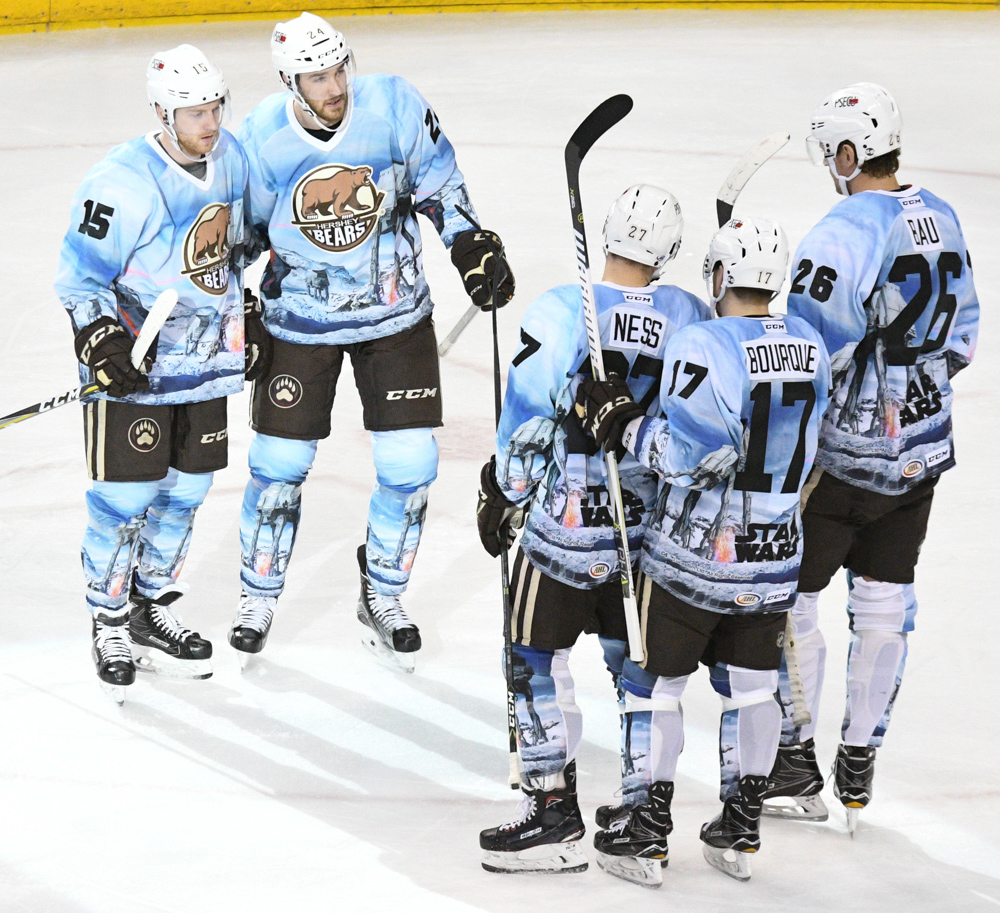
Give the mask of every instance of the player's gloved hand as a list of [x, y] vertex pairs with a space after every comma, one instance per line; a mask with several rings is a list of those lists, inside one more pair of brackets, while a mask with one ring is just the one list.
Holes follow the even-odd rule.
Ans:
[[715, 487], [718, 483], [727, 478], [735, 471], [739, 458], [739, 454], [735, 448], [730, 445], [724, 445], [703, 458], [691, 474], [692, 482], [691, 488], [706, 490]]
[[625, 380], [612, 372], [605, 381], [597, 381], [592, 378], [585, 378], [578, 388], [576, 398], [576, 411], [582, 422], [585, 431], [608, 453], [614, 452], [619, 460], [625, 455], [621, 442], [627, 425], [633, 420], [645, 416], [645, 410], [634, 401]]
[[259, 300], [249, 289], [244, 289], [245, 377], [247, 381], [253, 381], [265, 375], [270, 367], [273, 354], [273, 339], [267, 330], [263, 320], [263, 308]]
[[515, 289], [514, 277], [507, 261], [501, 240], [495, 232], [478, 229], [470, 229], [457, 234], [451, 249], [451, 259], [461, 276], [467, 293], [475, 305], [485, 312], [492, 309], [494, 283], [497, 283], [496, 302], [499, 309], [512, 299]]
[[[481, 469], [481, 481], [477, 511], [477, 522], [480, 538], [484, 548], [494, 558], [500, 555], [501, 549], [508, 551], [515, 539], [515, 531], [524, 525], [524, 509], [508, 500], [501, 490], [496, 480], [495, 456], [491, 458]], [[503, 541], [500, 537], [503, 529]]]
[[131, 363], [131, 352], [134, 341], [122, 326], [107, 315], [79, 330], [75, 338], [75, 350], [79, 361], [93, 371], [95, 380], [101, 391], [117, 399], [149, 388], [149, 381], [146, 375], [153, 363], [155, 345], [147, 354], [138, 370]]

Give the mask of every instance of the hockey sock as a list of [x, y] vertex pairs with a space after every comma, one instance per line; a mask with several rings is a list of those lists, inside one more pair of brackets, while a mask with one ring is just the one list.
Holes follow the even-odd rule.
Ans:
[[99, 608], [119, 610], [127, 604], [136, 542], [148, 508], [158, 493], [158, 482], [113, 482], [95, 481], [86, 495], [89, 520], [82, 545], [81, 556], [87, 588], [87, 603], [92, 612]]
[[709, 668], [711, 684], [722, 699], [723, 711], [720, 728], [721, 801], [738, 794], [740, 778], [749, 775], [767, 776], [773, 768], [781, 730], [781, 707], [775, 697], [778, 671], [754, 670], [723, 664], [717, 664]]
[[372, 445], [377, 481], [370, 501], [366, 552], [370, 582], [376, 592], [386, 595], [396, 595], [405, 591], [419, 543], [426, 511], [428, 487], [437, 476], [438, 456], [437, 444], [430, 427], [372, 433]]
[[807, 709], [812, 719], [809, 724], [797, 728], [793, 721], [794, 705], [784, 655], [779, 672], [779, 690], [783, 714], [781, 740], [782, 745], [796, 744], [814, 737], [818, 718], [819, 701], [824, 678], [826, 651], [825, 639], [818, 626], [818, 593], [799, 593], [791, 614], [795, 632], [796, 652]]
[[241, 557], [241, 581], [244, 591], [253, 595], [276, 596], [282, 592], [301, 513], [301, 488], [315, 457], [317, 442], [286, 439], [257, 433], [254, 437], [249, 452], [250, 477], [245, 492], [240, 523]]
[[852, 635], [848, 656], [847, 679], [847, 704], [842, 729], [842, 739], [846, 745], [880, 747], [902, 679], [907, 653], [907, 633], [913, 629], [917, 606], [913, 585], [870, 581], [848, 572], [849, 592], [848, 610]]
[[609, 638], [599, 635], [599, 641], [603, 651], [604, 660], [618, 694], [619, 703], [624, 700], [624, 693], [621, 678], [628, 644], [624, 641]]
[[135, 588], [142, 596], [153, 596], [158, 590], [176, 580], [180, 573], [189, 547], [195, 514], [202, 503], [213, 481], [213, 473], [195, 474], [184, 473], [172, 468], [160, 483], [157, 495], [147, 512], [146, 521], [139, 534]]

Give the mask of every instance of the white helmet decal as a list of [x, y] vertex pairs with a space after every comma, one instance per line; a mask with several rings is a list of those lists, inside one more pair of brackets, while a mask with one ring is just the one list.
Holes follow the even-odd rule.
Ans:
[[674, 196], [661, 188], [639, 183], [627, 189], [613, 204], [606, 218], [603, 231], [605, 252], [655, 268], [654, 278], [658, 277], [664, 265], [675, 257], [682, 241], [683, 221], [680, 205]]
[[[752, 288], [770, 291], [772, 300], [778, 293], [784, 282], [789, 260], [789, 245], [784, 230], [775, 222], [760, 218], [734, 218], [716, 232], [712, 239], [703, 266], [703, 275], [706, 281], [711, 306], [714, 310], [717, 302], [729, 288]], [[723, 273], [722, 287], [719, 296], [714, 295], [713, 274], [717, 266], [721, 266]]]

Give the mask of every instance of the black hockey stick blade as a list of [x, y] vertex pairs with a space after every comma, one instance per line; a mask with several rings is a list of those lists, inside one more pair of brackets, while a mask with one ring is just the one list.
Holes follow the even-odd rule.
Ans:
[[753, 175], [769, 158], [786, 145], [790, 138], [790, 134], [777, 132], [765, 137], [753, 145], [741, 158], [730, 172], [717, 194], [717, 210], [718, 224], [720, 228], [731, 219], [735, 203], [740, 193]]
[[598, 105], [581, 123], [568, 141], [565, 152], [567, 170], [578, 169], [580, 163], [597, 140], [628, 114], [633, 106], [633, 99], [625, 94], [618, 94], [607, 99]]

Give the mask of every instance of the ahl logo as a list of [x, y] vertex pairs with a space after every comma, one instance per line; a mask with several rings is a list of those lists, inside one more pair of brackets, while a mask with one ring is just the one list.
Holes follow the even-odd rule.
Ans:
[[918, 459], [915, 459], [908, 462], [902, 469], [902, 475], [907, 478], [912, 478], [924, 470], [924, 462]]
[[363, 243], [376, 227], [381, 212], [380, 207], [385, 195], [371, 181], [373, 170], [370, 166], [353, 167], [341, 164], [325, 164], [308, 172], [297, 182], [292, 195], [292, 222], [311, 243], [326, 251], [340, 252], [352, 249]]
[[295, 378], [286, 374], [275, 376], [268, 388], [269, 399], [277, 407], [283, 409], [291, 408], [298, 404], [302, 397], [302, 388], [300, 382]]
[[219, 296], [226, 294], [229, 284], [229, 264], [230, 244], [228, 238], [230, 219], [230, 208], [228, 204], [214, 203], [203, 208], [186, 235], [183, 248], [184, 267], [182, 274], [188, 277], [196, 287], [209, 294]]
[[591, 577], [595, 579], [598, 579], [605, 576], [610, 573], [611, 569], [610, 565], [604, 562], [598, 562], [591, 566], [588, 572]]
[[129, 442], [134, 449], [141, 453], [148, 453], [154, 450], [160, 441], [161, 433], [157, 422], [149, 418], [143, 418], [135, 421], [130, 427], [128, 434]]
[[736, 604], [740, 606], [748, 607], [756, 605], [761, 601], [761, 597], [753, 593], [740, 593], [735, 599]]

